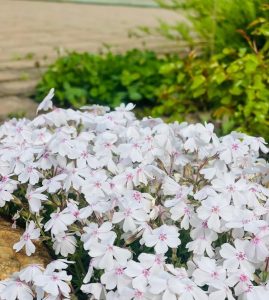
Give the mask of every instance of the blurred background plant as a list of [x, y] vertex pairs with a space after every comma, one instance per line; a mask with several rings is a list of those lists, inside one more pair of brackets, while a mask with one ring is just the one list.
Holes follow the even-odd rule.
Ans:
[[96, 103], [114, 107], [122, 103], [134, 102], [137, 107], [137, 112], [141, 116], [150, 114], [155, 117], [163, 116], [170, 121], [202, 121], [213, 122], [216, 126], [219, 134], [225, 134], [233, 130], [239, 130], [257, 136], [262, 136], [269, 140], [269, 73], [268, 69], [269, 57], [269, 33], [268, 10], [269, 6], [266, 1], [258, 0], [245, 0], [243, 6], [240, 0], [188, 0], [156, 0], [161, 6], [170, 9], [183, 11], [190, 21], [190, 25], [180, 23], [173, 25], [169, 25], [162, 21], [157, 29], [143, 28], [143, 32], [150, 34], [158, 32], [170, 39], [184, 40], [189, 46], [188, 51], [166, 55], [159, 55], [151, 51], [131, 50], [124, 54], [115, 54], [110, 52], [100, 55], [95, 55], [87, 53], [71, 53], [58, 59], [46, 72], [38, 86], [35, 98], [40, 100], [52, 86], [56, 91], [55, 104], [64, 107], [76, 107], [87, 104]]
[[[238, 30], [246, 30], [246, 33], [250, 33], [248, 26], [252, 21], [258, 18], [268, 18], [268, 11], [261, 6], [267, 1], [261, 0], [183, 0], [155, 0], [161, 7], [175, 11], [186, 16], [189, 21], [188, 23], [180, 21], [172, 25], [168, 23], [164, 20], [160, 20], [157, 28], [140, 27], [141, 32], [148, 34], [159, 34], [169, 39], [177, 41], [180, 43], [183, 41], [187, 42], [190, 50], [199, 49], [204, 56], [210, 56], [220, 52], [226, 47], [237, 48], [245, 47], [245, 41], [244, 37], [238, 34]], [[265, 41], [262, 37], [257, 41], [260, 47]]]

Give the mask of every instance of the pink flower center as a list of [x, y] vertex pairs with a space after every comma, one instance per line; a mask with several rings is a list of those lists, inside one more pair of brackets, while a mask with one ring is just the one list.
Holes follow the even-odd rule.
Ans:
[[88, 153], [85, 151], [84, 150], [81, 154], [82, 158], [86, 159], [88, 157]]
[[158, 254], [155, 258], [155, 263], [159, 265], [163, 264], [162, 263], [162, 260], [160, 256]]
[[47, 160], [49, 157], [49, 153], [47, 152], [43, 154], [43, 158]]
[[208, 228], [207, 221], [203, 221], [202, 224], [203, 229], [204, 228]]
[[176, 195], [177, 200], [178, 199], [182, 199], [183, 195], [183, 193], [182, 192], [178, 192]]
[[101, 184], [98, 180], [96, 183], [95, 181], [95, 187], [99, 189], [101, 188]]
[[33, 167], [29, 166], [31, 167], [27, 167], [27, 171], [28, 173], [32, 173], [33, 169]]
[[119, 267], [115, 269], [115, 274], [118, 275], [123, 275], [124, 271], [125, 270], [121, 267]]
[[126, 180], [128, 181], [132, 181], [133, 179], [133, 175], [130, 173], [126, 175]]
[[139, 149], [140, 147], [138, 143], [134, 143], [133, 146], [135, 149]]
[[132, 215], [132, 210], [129, 208], [125, 210], [124, 214], [127, 218], [128, 217]]
[[218, 206], [213, 206], [211, 210], [211, 212], [215, 213], [219, 213], [220, 211]]
[[167, 240], [167, 235], [165, 233], [161, 233], [159, 236], [159, 240], [163, 241]]
[[8, 177], [6, 176], [2, 176], [1, 181], [3, 183], [7, 181], [8, 179]]
[[251, 241], [254, 245], [258, 245], [261, 241], [261, 239], [259, 237], [255, 236]]
[[23, 236], [24, 241], [28, 241], [30, 238], [30, 234], [29, 233], [25, 233]]
[[105, 143], [104, 147], [105, 145], [105, 148], [110, 149], [112, 145], [110, 144], [112, 143]]
[[59, 279], [59, 277], [58, 276], [54, 274], [54, 276], [53, 274], [51, 278], [52, 280], [53, 281], [58, 281]]
[[232, 150], [237, 151], [239, 147], [240, 146], [236, 143], [235, 143], [233, 144], [232, 145]]
[[244, 274], [241, 274], [239, 278], [241, 282], [245, 282], [248, 281], [248, 276]]
[[187, 287], [186, 285], [184, 289], [189, 292], [193, 290], [193, 287], [191, 285], [187, 285]]
[[17, 279], [16, 281], [16, 285], [19, 287], [22, 287], [22, 283], [21, 280]]
[[254, 188], [250, 188], [250, 191], [254, 193], [256, 193], [258, 191]]
[[219, 275], [220, 274], [216, 271], [215, 271], [211, 273], [211, 277], [215, 279], [218, 279]]
[[142, 272], [143, 276], [146, 278], [148, 278], [150, 274], [150, 271], [148, 269], [144, 269]]
[[134, 297], [138, 299], [142, 299], [143, 297], [143, 292], [139, 291], [140, 290], [135, 290]]
[[236, 190], [234, 185], [231, 184], [227, 186], [226, 189], [230, 192], [235, 192], [235, 190]]
[[240, 251], [241, 252], [236, 253], [236, 256], [237, 260], [242, 261], [244, 261], [246, 258], [246, 254], [244, 252]]
[[247, 288], [245, 291], [247, 293], [251, 293], [253, 290], [253, 285], [249, 284], [248, 283]]
[[139, 202], [140, 202], [142, 198], [140, 193], [138, 192], [134, 192], [133, 195], [134, 200], [138, 201]]
[[184, 213], [188, 215], [190, 215], [190, 211], [188, 207], [184, 207]]
[[110, 244], [107, 248], [108, 251], [111, 252], [113, 251], [113, 246], [111, 245]]
[[78, 211], [73, 212], [73, 215], [77, 218], [80, 214], [81, 213], [77, 210]]

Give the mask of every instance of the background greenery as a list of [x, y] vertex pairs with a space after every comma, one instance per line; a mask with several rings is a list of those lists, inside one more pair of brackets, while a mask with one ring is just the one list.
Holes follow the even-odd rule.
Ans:
[[114, 54], [110, 52], [102, 55], [71, 53], [58, 59], [46, 72], [38, 86], [35, 99], [41, 100], [50, 88], [54, 87], [56, 91], [55, 98], [55, 104], [64, 107], [76, 107], [87, 104], [96, 103], [113, 107], [122, 103], [134, 102], [140, 115], [151, 115], [155, 117], [161, 116], [170, 121], [207, 121], [214, 122], [220, 134], [224, 134], [236, 129], [257, 136], [262, 136], [269, 140], [269, 72], [268, 68], [269, 60], [269, 39], [268, 4], [263, 0], [245, 1], [243, 6], [240, 0], [202, 0], [158, 0], [161, 6], [182, 11], [189, 17], [190, 25], [183, 24], [167, 25], [162, 21], [157, 29], [142, 29], [149, 34], [159, 32], [168, 38], [183, 39], [188, 43], [191, 50], [181, 57], [177, 54], [162, 56], [150, 51], [132, 50], [124, 54]]

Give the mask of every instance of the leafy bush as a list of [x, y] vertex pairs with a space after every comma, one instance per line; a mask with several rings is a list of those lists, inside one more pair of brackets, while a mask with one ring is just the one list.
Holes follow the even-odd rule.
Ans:
[[[243, 36], [237, 31], [245, 30], [252, 21], [258, 18], [268, 18], [269, 14], [262, 6], [268, 4], [268, 0], [202, 0], [155, 0], [160, 6], [174, 11], [187, 18], [189, 22], [183, 21], [179, 21], [175, 24], [168, 23], [164, 20], [160, 21], [160, 25], [155, 29], [144, 27], [140, 28], [145, 32], [151, 34], [159, 33], [169, 39], [175, 40], [181, 42], [186, 41], [191, 49], [198, 48], [207, 56], [221, 52], [223, 48], [228, 47], [236, 49], [246, 46], [246, 42]], [[258, 45], [262, 46], [264, 42], [263, 36], [258, 39]]]
[[47, 70], [37, 88], [36, 99], [42, 99], [49, 88], [55, 88], [55, 102], [62, 107], [76, 107], [84, 104], [97, 103], [114, 107], [123, 102], [133, 101], [139, 105], [153, 105], [156, 98], [156, 89], [160, 84], [163, 76], [158, 72], [161, 65], [163, 64], [164, 58], [158, 58], [154, 52], [146, 51], [132, 50], [123, 55], [118, 55], [110, 53], [103, 55], [93, 55], [86, 53], [81, 54], [75, 53], [71, 53], [65, 57], [61, 57]]
[[[72, 293], [79, 299], [107, 300], [178, 299], [203, 300], [213, 299], [248, 300], [269, 298], [269, 280], [268, 259], [269, 255], [268, 204], [269, 199], [268, 178], [269, 165], [259, 155], [268, 152], [263, 139], [235, 132], [220, 138], [215, 136], [213, 124], [166, 124], [160, 119], [147, 118], [138, 121], [130, 110], [134, 107], [130, 104], [109, 112], [103, 107], [95, 106], [83, 111], [59, 109], [38, 116], [32, 121], [25, 119], [8, 121], [0, 127], [0, 206], [9, 206], [12, 202], [18, 209], [15, 219], [22, 219], [26, 224], [25, 232], [14, 246], [15, 251], [25, 251], [29, 255], [35, 252], [34, 241], [39, 239], [49, 247], [57, 260], [51, 263], [44, 269], [36, 264], [29, 266], [5, 281], [0, 282], [0, 298], [4, 300], [23, 300], [30, 299], [59, 300], [70, 299]], [[40, 105], [38, 111], [53, 108], [51, 92]]]
[[[190, 56], [183, 62], [176, 62], [163, 65], [159, 72], [172, 79], [170, 84], [162, 86], [159, 91], [160, 93], [159, 99], [160, 105], [153, 108], [153, 115], [158, 116], [162, 115], [168, 117], [169, 120], [184, 120], [188, 114], [195, 120], [214, 120], [220, 127], [222, 133], [228, 133], [232, 128], [255, 135], [263, 134], [268, 140], [269, 136], [269, 91], [268, 87], [269, 81], [269, 59], [264, 57], [262, 53], [254, 54], [230, 51], [227, 48], [222, 55], [215, 56], [209, 61], [194, 58]], [[233, 55], [234, 60], [230, 62]]]

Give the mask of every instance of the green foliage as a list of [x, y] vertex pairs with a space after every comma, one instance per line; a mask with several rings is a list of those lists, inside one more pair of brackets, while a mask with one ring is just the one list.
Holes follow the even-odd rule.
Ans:
[[[181, 0], [155, 0], [161, 7], [172, 10], [179, 13], [179, 21], [174, 24], [161, 20], [158, 27], [154, 29], [145, 27], [141, 27], [142, 31], [148, 34], [152, 34], [157, 33], [171, 40], [178, 41], [186, 41], [191, 49], [196, 48], [202, 49], [206, 56], [215, 54], [221, 52], [224, 47], [229, 47], [238, 49], [246, 45], [244, 37], [240, 35], [240, 30], [247, 28], [248, 24], [259, 17], [264, 18], [268, 17], [268, 12], [260, 6], [269, 2], [266, 0]], [[260, 37], [258, 43], [262, 46], [264, 39]], [[188, 22], [182, 20], [182, 16], [187, 18]]]
[[171, 79], [171, 84], [160, 86], [159, 102], [160, 104], [153, 109], [153, 116], [165, 115], [170, 120], [183, 120], [188, 119], [192, 121], [213, 121], [219, 128], [219, 132], [223, 134], [235, 129], [255, 135], [263, 136], [268, 139], [269, 137], [269, 92], [268, 88], [269, 80], [269, 60], [261, 53], [247, 53], [244, 51], [234, 52], [236, 51], [226, 49], [221, 55], [214, 56], [208, 61], [190, 56], [186, 58], [182, 64], [164, 64], [160, 70], [164, 74]]
[[93, 55], [86, 53], [81, 54], [75, 53], [71, 53], [67, 56], [59, 58], [48, 70], [44, 75], [37, 88], [36, 99], [40, 101], [46, 94], [50, 88], [55, 87], [56, 91], [55, 96], [56, 104], [65, 107], [78, 107], [85, 104], [97, 103], [114, 107], [123, 102], [134, 102], [139, 106], [141, 103], [148, 106], [153, 105], [156, 98], [156, 87], [158, 87], [162, 79], [162, 75], [157, 72], [164, 61], [164, 58], [158, 58], [154, 52], [147, 51], [143, 52], [136, 50], [132, 50], [123, 55], [118, 55], [110, 53], [103, 55]]

